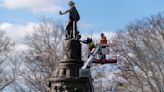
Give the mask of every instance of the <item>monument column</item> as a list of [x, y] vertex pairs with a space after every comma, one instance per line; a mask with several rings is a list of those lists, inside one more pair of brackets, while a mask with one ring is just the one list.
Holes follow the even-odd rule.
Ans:
[[81, 44], [79, 40], [69, 39], [70, 40], [66, 40], [64, 46], [62, 54], [62, 58], [61, 61], [54, 71], [51, 78], [50, 79], [50, 92], [91, 92], [91, 89], [87, 78], [80, 78], [79, 75], [79, 69], [82, 67], [83, 63], [81, 60]]

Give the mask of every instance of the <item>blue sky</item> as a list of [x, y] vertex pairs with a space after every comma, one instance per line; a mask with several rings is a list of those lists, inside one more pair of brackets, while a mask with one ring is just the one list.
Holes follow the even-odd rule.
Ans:
[[[80, 32], [83, 34], [92, 33], [90, 32], [98, 33], [94, 35], [98, 37], [100, 32], [105, 32], [106, 34], [109, 32], [115, 32], [120, 29], [124, 28], [127, 24], [136, 20], [141, 19], [144, 17], [149, 17], [150, 15], [154, 15], [160, 12], [164, 12], [164, 0], [74, 0], [81, 17], [80, 23], [81, 25]], [[9, 36], [15, 40], [18, 45], [17, 49], [23, 48], [27, 48], [22, 44], [22, 40], [23, 40], [25, 35], [33, 31], [33, 27], [38, 24], [41, 20], [42, 17], [49, 17], [53, 19], [54, 20], [62, 20], [64, 25], [64, 23], [67, 19], [67, 15], [63, 16], [58, 15], [59, 10], [64, 10], [68, 8], [67, 4], [68, 0], [0, 0], [0, 31], [2, 30], [6, 32], [8, 36]]]
[[[114, 32], [125, 27], [127, 24], [136, 20], [141, 19], [144, 17], [149, 17], [147, 16], [158, 14], [156, 13], [163, 12], [164, 10], [164, 0], [74, 0], [76, 4], [76, 6], [80, 14], [81, 18], [79, 25], [80, 24], [81, 25], [80, 30], [82, 34], [92, 33], [90, 32], [100, 33], [101, 31], [106, 32]], [[63, 16], [58, 15], [59, 10], [64, 10], [68, 8], [67, 4], [68, 0], [0, 0], [0, 28], [2, 30], [7, 30], [6, 26], [7, 25], [3, 23], [8, 23], [8, 25], [12, 25], [12, 32], [16, 32], [18, 31], [13, 29], [13, 28], [18, 29], [17, 27], [23, 26], [25, 27], [30, 23], [34, 23], [32, 24], [39, 23], [40, 21], [43, 16], [52, 18], [54, 20], [62, 20], [64, 24], [67, 19], [67, 15]], [[8, 33], [10, 33], [11, 30], [8, 30]], [[16, 24], [17, 26], [16, 28], [14, 27]], [[6, 28], [1, 28], [1, 27], [5, 27]]]

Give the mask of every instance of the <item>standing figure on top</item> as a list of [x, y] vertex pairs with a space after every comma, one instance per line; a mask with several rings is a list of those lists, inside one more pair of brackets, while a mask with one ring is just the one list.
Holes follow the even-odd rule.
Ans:
[[[77, 23], [80, 19], [79, 13], [78, 12], [75, 6], [75, 3], [73, 1], [69, 1], [68, 4], [70, 7], [70, 9], [66, 10], [65, 12], [61, 12], [60, 10], [60, 13], [59, 11], [60, 15], [65, 15], [63, 14], [69, 13], [69, 22], [66, 28], [67, 32], [66, 35], [66, 39], [70, 39], [76, 37], [77, 37], [77, 36], [79, 32], [77, 30]], [[76, 33], [73, 32], [74, 30], [75, 32]]]

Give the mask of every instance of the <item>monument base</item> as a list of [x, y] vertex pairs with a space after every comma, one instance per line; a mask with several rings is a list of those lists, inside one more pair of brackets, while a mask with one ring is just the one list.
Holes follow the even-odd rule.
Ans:
[[86, 78], [51, 78], [50, 80], [52, 84], [51, 87], [51, 92], [92, 92], [90, 90], [90, 86], [88, 82], [89, 80]]
[[51, 78], [50, 79], [50, 92], [91, 92], [90, 89], [91, 87], [89, 85], [89, 79], [87, 78], [80, 78], [79, 75], [79, 71], [83, 64], [83, 62], [81, 60], [81, 46], [80, 41], [76, 40], [75, 40], [69, 39], [71, 40], [66, 40], [64, 45], [64, 49], [63, 49], [61, 62], [59, 64], [55, 69], [53, 73]]

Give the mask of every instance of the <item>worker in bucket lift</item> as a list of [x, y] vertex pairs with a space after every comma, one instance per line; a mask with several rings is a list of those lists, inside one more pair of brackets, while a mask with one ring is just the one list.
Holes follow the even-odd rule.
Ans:
[[102, 44], [106, 44], [107, 46], [107, 40], [105, 35], [103, 34], [105, 33], [101, 33], [101, 38], [100, 43]]
[[100, 43], [101, 49], [100, 53], [101, 51], [100, 55], [101, 59], [106, 59], [106, 55], [102, 54], [102, 49], [105, 48], [106, 48], [107, 44], [108, 46], [106, 37], [103, 32], [102, 34], [101, 32], [101, 38]]
[[81, 40], [82, 43], [84, 43], [88, 45], [89, 52], [91, 55], [91, 51], [94, 49], [92, 48], [96, 48], [95, 47], [94, 43], [91, 37], [90, 39], [88, 36], [87, 40]]

